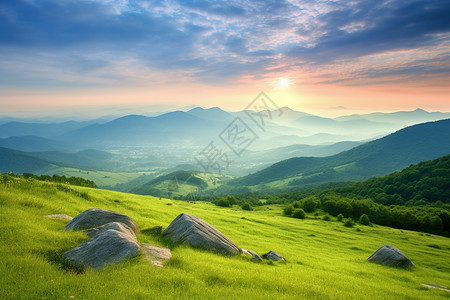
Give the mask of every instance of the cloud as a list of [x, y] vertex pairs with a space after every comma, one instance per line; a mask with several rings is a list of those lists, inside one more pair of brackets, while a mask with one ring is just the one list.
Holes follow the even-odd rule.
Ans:
[[[320, 83], [345, 84], [359, 76], [363, 82], [376, 82], [397, 76], [405, 80], [448, 75], [448, 64], [441, 59], [449, 55], [450, 29], [448, 0], [379, 1], [371, 0], [345, 2], [315, 1], [261, 1], [177, 0], [165, 1], [91, 0], [41, 1], [3, 0], [0, 4], [0, 53], [4, 61], [0, 65], [0, 78], [10, 78], [0, 84], [21, 84], [28, 85], [34, 78], [40, 83], [48, 79], [48, 86], [59, 80], [67, 83], [91, 85], [96, 82], [104, 84], [126, 84], [141, 83], [152, 77], [167, 78], [171, 81], [185, 79], [220, 84], [236, 81], [243, 77], [261, 78], [275, 69], [280, 73], [287, 71], [310, 72]], [[391, 52], [423, 51], [418, 57], [403, 54], [391, 59]], [[375, 56], [376, 64], [371, 63]]]
[[[331, 11], [318, 17], [320, 26], [315, 30], [323, 33], [315, 42], [314, 46], [309, 47], [295, 46], [286, 54], [290, 57], [317, 64], [331, 63], [341, 59], [352, 59], [364, 56], [391, 51], [417, 48], [434, 45], [440, 42], [442, 38], [441, 34], [446, 34], [445, 39], [449, 39], [450, 25], [448, 18], [450, 7], [447, 1], [369, 1], [363, 0], [354, 5]], [[299, 33], [304, 32], [300, 28]]]

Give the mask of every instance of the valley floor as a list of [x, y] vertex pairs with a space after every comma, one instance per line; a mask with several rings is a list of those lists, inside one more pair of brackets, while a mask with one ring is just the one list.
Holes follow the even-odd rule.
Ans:
[[[54, 184], [29, 180], [19, 180], [0, 183], [0, 299], [290, 299], [450, 299], [450, 292], [420, 286], [433, 283], [450, 287], [450, 239], [423, 233], [378, 226], [360, 226], [349, 228], [334, 220], [327, 222], [310, 215], [304, 220], [282, 216], [282, 207], [275, 205], [258, 207], [255, 211], [244, 211], [239, 208], [220, 208], [209, 203], [187, 202], [94, 189]], [[50, 214], [64, 214], [75, 216], [93, 206], [126, 214], [133, 218], [143, 230], [160, 225], [165, 229], [178, 214], [184, 212], [198, 216], [228, 236], [239, 246], [263, 254], [271, 249], [283, 255], [288, 263], [254, 263], [243, 257], [228, 257], [183, 246], [172, 247], [173, 258], [161, 269], [151, 265], [141, 256], [116, 265], [110, 265], [100, 271], [88, 269], [80, 273], [68, 267], [62, 258], [63, 253], [89, 239], [82, 232], [62, 232], [67, 220], [44, 218]], [[415, 263], [415, 268], [407, 270], [367, 263], [366, 259], [383, 244], [389, 244], [400, 249]], [[161, 246], [167, 246], [160, 237], [139, 233], [138, 241]]]

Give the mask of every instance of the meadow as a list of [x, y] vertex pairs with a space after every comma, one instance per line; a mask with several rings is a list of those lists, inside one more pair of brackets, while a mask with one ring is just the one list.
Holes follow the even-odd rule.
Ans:
[[[450, 299], [450, 293], [420, 286], [431, 283], [450, 286], [450, 240], [444, 237], [418, 232], [393, 229], [388, 227], [358, 225], [352, 228], [345, 227], [333, 217], [327, 222], [309, 213], [304, 221], [283, 216], [281, 205], [268, 205], [257, 207], [252, 211], [243, 211], [240, 207], [224, 208], [205, 202], [188, 202], [72, 186], [29, 180], [18, 179], [0, 183], [0, 299], [373, 299]], [[73, 217], [93, 206], [126, 214], [135, 220], [144, 232], [137, 235], [140, 242], [171, 247], [173, 257], [161, 268], [153, 266], [143, 257], [137, 257], [118, 264], [111, 264], [99, 271], [88, 269], [81, 270], [67, 264], [62, 257], [63, 253], [89, 239], [83, 232], [62, 232], [67, 220], [44, 218], [49, 214], [67, 214]], [[145, 233], [145, 229], [157, 226], [167, 227], [174, 218], [182, 212], [196, 215], [212, 225], [230, 238], [239, 246], [263, 254], [272, 249], [286, 257], [287, 263], [270, 262], [256, 263], [244, 257], [229, 257], [184, 246], [169, 245], [159, 237]], [[417, 266], [411, 269], [402, 269], [369, 263], [365, 260], [384, 243], [400, 248]]]
[[83, 170], [75, 168], [65, 167], [55, 167], [50, 169], [46, 169], [40, 173], [47, 174], [57, 174], [61, 176], [72, 177], [81, 177], [85, 179], [90, 180], [95, 182], [97, 186], [114, 186], [118, 184], [126, 183], [134, 179], [138, 178], [142, 174], [138, 172], [116, 172], [93, 170]]

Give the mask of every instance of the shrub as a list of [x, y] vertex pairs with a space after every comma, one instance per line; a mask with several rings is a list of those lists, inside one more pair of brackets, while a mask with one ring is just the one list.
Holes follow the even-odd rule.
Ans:
[[305, 211], [303, 209], [299, 208], [295, 210], [292, 215], [294, 218], [303, 219], [306, 217]]
[[301, 207], [303, 208], [305, 212], [314, 212], [315, 210], [319, 205], [319, 200], [318, 200], [314, 197], [307, 197], [309, 198], [302, 199], [300, 202]]
[[294, 207], [291, 205], [286, 206], [283, 210], [283, 213], [288, 216], [291, 216], [293, 213]]
[[230, 207], [231, 205], [229, 201], [227, 199], [221, 198], [216, 204], [217, 206], [226, 207]]
[[349, 227], [353, 227], [354, 225], [354, 223], [352, 219], [350, 218], [349, 218], [344, 222], [344, 226]]
[[359, 223], [363, 225], [370, 225], [370, 221], [369, 217], [365, 214], [364, 214], [362, 215], [361, 215], [359, 219]]
[[232, 195], [228, 195], [226, 198], [227, 202], [228, 201], [230, 205], [231, 206], [237, 203], [237, 199], [233, 196]]
[[249, 203], [245, 203], [240, 207], [244, 210], [250, 211], [253, 210], [253, 209]]
[[339, 222], [343, 221], [344, 216], [341, 214], [340, 213], [337, 217], [337, 221], [339, 221]]
[[326, 221], [330, 221], [331, 220], [329, 215], [325, 215], [324, 217], [323, 215], [323, 220]]

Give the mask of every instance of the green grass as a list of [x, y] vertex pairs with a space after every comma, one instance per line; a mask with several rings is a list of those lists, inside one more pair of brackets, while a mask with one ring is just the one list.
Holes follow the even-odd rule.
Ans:
[[94, 181], [97, 186], [114, 186], [118, 184], [125, 183], [137, 178], [141, 175], [141, 173], [135, 172], [111, 172], [105, 171], [87, 170], [83, 170], [74, 168], [64, 167], [54, 167], [56, 168], [46, 169], [44, 174], [51, 175], [55, 174], [68, 177], [72, 176], [75, 177], [80, 177], [85, 179]]
[[[310, 215], [304, 221], [283, 216], [281, 206], [262, 206], [253, 211], [244, 211], [237, 207], [223, 208], [207, 203], [192, 203], [78, 187], [71, 188], [89, 195], [86, 200], [53, 184], [35, 181], [19, 180], [8, 185], [0, 184], [0, 299], [69, 299], [70, 295], [77, 299], [325, 299], [450, 299], [450, 293], [420, 287], [421, 283], [434, 283], [450, 286], [450, 242], [448, 238], [410, 231], [404, 231], [378, 226], [359, 226], [348, 228], [334, 220], [327, 222]], [[153, 266], [140, 256], [119, 264], [112, 264], [99, 271], [88, 269], [81, 272], [64, 262], [61, 254], [89, 239], [82, 232], [62, 232], [66, 220], [43, 218], [48, 214], [62, 213], [74, 216], [91, 207], [108, 209], [127, 214], [137, 222], [142, 230], [159, 225], [166, 227], [181, 212], [195, 214], [221, 231], [242, 247], [263, 254], [270, 250], [278, 252], [287, 259], [287, 263], [254, 263], [243, 257], [228, 257], [179, 245], [172, 249], [173, 258], [161, 269]], [[366, 258], [384, 243], [399, 247], [416, 265], [416, 269], [406, 270], [367, 263]], [[141, 233], [137, 236], [139, 241], [164, 246], [164, 242], [158, 237]]]

